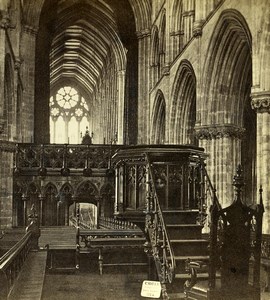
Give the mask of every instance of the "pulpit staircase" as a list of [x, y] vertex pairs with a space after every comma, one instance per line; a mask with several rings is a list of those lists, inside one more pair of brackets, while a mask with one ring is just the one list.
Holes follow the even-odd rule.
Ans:
[[[146, 211], [146, 231], [148, 234], [148, 252], [154, 259], [157, 271], [157, 279], [161, 282], [162, 288], [162, 293], [161, 297], [164, 299], [180, 299], [184, 297], [184, 286], [188, 281], [190, 277], [189, 269], [187, 267], [190, 261], [200, 261], [201, 264], [207, 265], [209, 260], [209, 240], [203, 237], [202, 231], [206, 217], [206, 210], [205, 199], [200, 199], [197, 208], [189, 209], [162, 209], [160, 203], [162, 203], [162, 196], [157, 190], [155, 184], [157, 180], [155, 177], [155, 166], [152, 162], [149, 154], [147, 157], [149, 167], [150, 185], [149, 194]], [[200, 173], [200, 179], [204, 188], [203, 193], [212, 193], [212, 197], [215, 192], [204, 167], [203, 162], [196, 164], [196, 167]], [[204, 281], [208, 280], [208, 270], [203, 270], [202, 272], [198, 271], [197, 277]], [[206, 185], [205, 179], [208, 180]]]

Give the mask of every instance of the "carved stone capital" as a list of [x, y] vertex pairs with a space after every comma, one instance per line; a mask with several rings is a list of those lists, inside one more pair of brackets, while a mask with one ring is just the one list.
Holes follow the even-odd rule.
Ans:
[[205, 140], [219, 139], [226, 138], [242, 139], [244, 137], [245, 129], [231, 124], [225, 124], [223, 125], [210, 125], [202, 126], [195, 128], [196, 135], [198, 139]]
[[201, 20], [199, 21], [195, 21], [193, 24], [193, 35], [194, 37], [198, 37], [202, 35], [202, 26], [204, 22], [205, 21]]
[[0, 134], [3, 134], [4, 133], [5, 125], [5, 121], [0, 119]]
[[251, 95], [251, 99], [252, 97], [251, 104], [252, 108], [258, 113], [266, 113], [264, 112], [270, 113], [270, 92], [268, 91], [269, 92], [253, 93]]
[[19, 71], [21, 67], [22, 62], [23, 64], [23, 59], [20, 57], [16, 57], [14, 65], [15, 70]]
[[13, 142], [6, 141], [2, 140], [0, 140], [0, 152], [15, 152], [16, 148], [16, 144]]
[[151, 35], [151, 32], [149, 28], [147, 28], [140, 31], [137, 31], [136, 34], [138, 39], [142, 39]]
[[29, 25], [24, 25], [23, 28], [24, 32], [28, 33], [35, 36], [36, 35], [37, 35], [38, 30], [39, 29]]
[[0, 13], [1, 17], [0, 22], [0, 28], [4, 29], [8, 29], [10, 27], [11, 23], [10, 24], [10, 19], [9, 15], [7, 11], [1, 10]]

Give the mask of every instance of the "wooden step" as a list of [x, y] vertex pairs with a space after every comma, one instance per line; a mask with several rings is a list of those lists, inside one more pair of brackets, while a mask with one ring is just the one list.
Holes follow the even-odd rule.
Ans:
[[189, 240], [171, 240], [171, 243], [173, 250], [175, 256], [196, 256], [200, 255], [203, 256], [208, 255], [208, 251], [207, 247], [209, 243], [209, 241], [208, 240], [198, 239], [191, 239]]
[[170, 239], [200, 239], [201, 237], [201, 231], [203, 227], [202, 225], [192, 224], [167, 224], [166, 227], [169, 234]]
[[198, 215], [199, 211], [197, 209], [195, 210], [167, 210], [163, 211], [163, 216], [166, 224], [196, 224], [196, 219]]

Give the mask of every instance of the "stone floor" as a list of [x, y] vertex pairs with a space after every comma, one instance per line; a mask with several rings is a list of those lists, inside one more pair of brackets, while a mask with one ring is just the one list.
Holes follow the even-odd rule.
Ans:
[[[42, 300], [127, 300], [149, 299], [151, 298], [140, 297], [142, 283], [146, 276], [142, 274], [105, 274], [101, 276], [97, 274], [80, 273], [78, 274], [47, 274], [45, 278], [42, 296]], [[261, 300], [270, 300], [270, 293], [261, 293]]]
[[47, 274], [45, 278], [42, 297], [42, 300], [117, 300], [127, 300], [148, 299], [140, 296], [142, 281], [145, 279], [142, 274], [105, 274], [101, 276], [97, 274], [82, 273], [78, 274]]

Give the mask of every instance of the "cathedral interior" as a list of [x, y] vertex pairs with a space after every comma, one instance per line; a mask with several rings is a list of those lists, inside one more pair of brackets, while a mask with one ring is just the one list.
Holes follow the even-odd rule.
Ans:
[[0, 299], [28, 300], [73, 299], [217, 299], [270, 299], [270, 146], [270, 6], [268, 0], [0, 0], [0, 245]]

